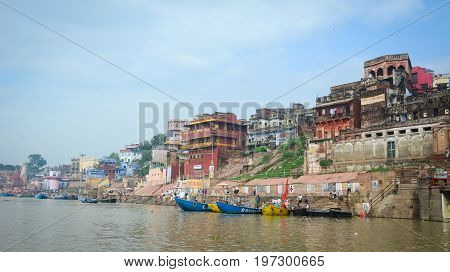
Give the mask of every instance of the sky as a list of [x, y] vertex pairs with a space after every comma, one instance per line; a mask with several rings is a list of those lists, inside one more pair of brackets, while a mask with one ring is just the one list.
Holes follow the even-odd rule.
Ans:
[[[0, 164], [20, 164], [32, 153], [41, 153], [50, 165], [68, 164], [71, 158], [83, 154], [99, 157], [118, 151], [126, 144], [137, 143], [139, 139], [139, 104], [146, 103], [157, 106], [158, 116], [146, 111], [145, 122], [156, 120], [156, 129], [146, 130], [145, 139], [164, 131], [166, 118], [178, 117], [173, 108], [181, 101], [193, 106], [194, 114], [200, 113], [201, 105], [216, 105], [217, 109], [223, 111], [219, 103], [240, 103], [234, 110], [240, 119], [248, 117], [252, 110], [242, 111], [242, 104], [254, 103], [263, 106], [284, 93], [395, 31], [447, 1], [394, 0], [358, 1], [153, 1], [146, 0], [113, 1], [49, 1], [0, 0], [0, 32], [2, 36], [0, 44]], [[412, 65], [429, 68], [438, 73], [450, 72], [450, 3], [404, 29], [277, 100], [282, 105], [299, 102], [314, 106], [315, 97], [327, 95], [331, 86], [360, 80], [363, 75], [363, 62], [385, 54], [409, 53]], [[90, 53], [7, 7], [4, 2], [96, 54]], [[181, 118], [189, 118], [188, 111], [182, 111]]]

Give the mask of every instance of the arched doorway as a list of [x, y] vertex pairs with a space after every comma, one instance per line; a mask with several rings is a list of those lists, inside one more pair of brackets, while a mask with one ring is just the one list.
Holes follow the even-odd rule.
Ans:
[[377, 71], [377, 77], [382, 77], [383, 76], [383, 72], [384, 72], [382, 68], [379, 68]]

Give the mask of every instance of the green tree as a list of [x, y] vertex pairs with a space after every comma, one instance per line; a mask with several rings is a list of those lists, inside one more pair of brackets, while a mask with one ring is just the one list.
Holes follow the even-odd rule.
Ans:
[[138, 172], [141, 177], [143, 177], [148, 174], [149, 169], [149, 165], [152, 158], [152, 155], [150, 150], [144, 150], [141, 157], [138, 162], [139, 166], [139, 170]]
[[40, 154], [31, 154], [28, 156], [27, 169], [31, 176], [34, 176], [41, 171], [42, 171], [47, 162]]
[[164, 145], [166, 140], [166, 135], [164, 134], [160, 133], [158, 134], [153, 136], [153, 137], [150, 142], [152, 147]]
[[142, 157], [138, 160], [139, 168], [138, 172], [141, 177], [143, 177], [148, 174], [149, 168], [150, 163], [152, 159], [152, 155], [151, 151], [153, 147], [157, 146], [161, 146], [165, 144], [166, 139], [166, 135], [161, 133], [158, 134], [153, 136], [150, 142], [145, 140], [143, 144], [141, 144], [140, 149], [142, 152]]
[[145, 140], [143, 144], [140, 146], [140, 150], [151, 150], [152, 148], [152, 146], [149, 141]]
[[107, 158], [112, 159], [114, 159], [116, 162], [116, 166], [120, 166], [121, 162], [119, 155], [117, 152], [115, 152], [111, 153], [108, 157], [107, 155]]

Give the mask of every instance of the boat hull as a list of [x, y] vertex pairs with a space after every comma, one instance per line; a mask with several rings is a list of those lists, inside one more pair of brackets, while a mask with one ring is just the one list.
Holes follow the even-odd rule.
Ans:
[[262, 212], [262, 210], [257, 208], [251, 208], [240, 206], [236, 206], [221, 202], [216, 202], [217, 206], [223, 213], [238, 214], [261, 214]]
[[208, 204], [195, 202], [190, 201], [178, 198], [175, 198], [176, 202], [181, 209], [185, 211], [205, 212], [211, 212], [211, 210]]
[[112, 198], [110, 199], [100, 199], [99, 202], [102, 203], [116, 203], [117, 201], [117, 199]]
[[2, 193], [1, 192], [0, 197], [14, 197], [15, 195], [11, 193]]
[[80, 201], [83, 203], [90, 203], [94, 204], [99, 202], [98, 201], [97, 199], [89, 198], [80, 198]]
[[34, 196], [36, 197], [34, 198], [39, 199], [45, 199], [49, 198], [45, 195], [40, 193]]
[[262, 209], [262, 213], [263, 215], [272, 216], [285, 216], [289, 215], [289, 210], [285, 208], [279, 208], [272, 205], [268, 205], [270, 206], [267, 206]]
[[56, 196], [52, 199], [59, 200], [69, 200], [69, 197], [66, 195], [58, 195]]
[[293, 213], [294, 216], [307, 216], [308, 214], [307, 209], [305, 208], [295, 208], [292, 213]]
[[208, 205], [212, 212], [218, 213], [222, 213], [222, 212], [217, 205], [218, 204], [212, 203], [208, 204]]
[[307, 212], [307, 216], [318, 217], [330, 217], [330, 210], [326, 209], [308, 209]]
[[339, 218], [346, 218], [351, 217], [353, 216], [352, 212], [348, 211], [344, 211], [340, 210], [330, 209], [329, 214], [330, 212], [330, 217]]

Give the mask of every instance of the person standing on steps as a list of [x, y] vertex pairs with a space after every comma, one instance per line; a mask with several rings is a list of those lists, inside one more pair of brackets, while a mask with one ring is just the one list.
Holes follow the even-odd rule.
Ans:
[[351, 192], [351, 183], [349, 182], [347, 182], [347, 197]]

